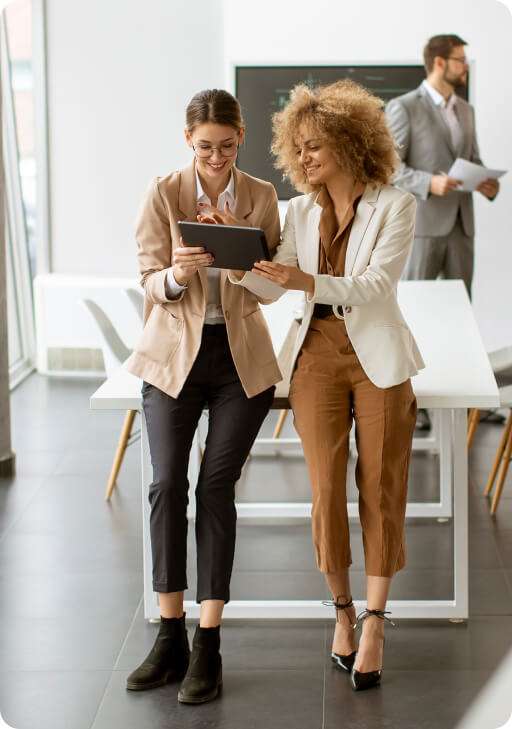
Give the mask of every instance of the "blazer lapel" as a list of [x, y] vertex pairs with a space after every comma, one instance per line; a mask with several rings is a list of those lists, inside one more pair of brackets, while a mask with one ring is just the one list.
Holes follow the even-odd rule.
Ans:
[[[319, 253], [320, 237], [319, 226], [322, 209], [321, 205], [317, 203], [315, 199], [306, 220], [306, 230], [303, 238], [304, 248], [302, 256], [303, 266], [301, 266], [302, 270], [313, 274], [318, 273], [319, 261]], [[299, 250], [297, 250], [299, 264], [301, 263]]]
[[438, 128], [452, 155], [456, 158], [457, 152], [453, 146], [450, 129], [444, 119], [440, 109], [436, 106], [426, 90], [420, 85], [419, 93], [423, 103], [430, 116]]
[[368, 184], [358, 205], [355, 217], [352, 226], [348, 241], [344, 275], [346, 276], [351, 274], [362, 242], [370, 221], [375, 211], [375, 207], [380, 191], [380, 187]]
[[234, 180], [235, 186], [235, 197], [236, 201], [235, 206], [234, 217], [240, 220], [245, 219], [252, 213], [254, 207], [250, 188], [246, 176], [235, 167], [233, 167]]
[[189, 166], [183, 169], [180, 173], [180, 177], [178, 195], [178, 207], [179, 211], [182, 216], [181, 220], [185, 220], [193, 222], [197, 222], [197, 193], [195, 167], [195, 163], [193, 161]]
[[[181, 217], [179, 219], [184, 221], [197, 222], [197, 191], [195, 165], [195, 160], [189, 166], [183, 169], [180, 173], [180, 177], [178, 195], [178, 211]], [[206, 270], [202, 267], [197, 271], [203, 288], [205, 299], [207, 296], [207, 291], [208, 287]]]

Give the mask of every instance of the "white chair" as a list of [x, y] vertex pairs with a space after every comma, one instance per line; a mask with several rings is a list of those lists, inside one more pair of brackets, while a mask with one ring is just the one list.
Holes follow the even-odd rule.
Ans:
[[[490, 364], [497, 379], [508, 379], [512, 380], [512, 346], [507, 346], [493, 351], [488, 354]], [[479, 408], [469, 409], [468, 419], [467, 447], [470, 448], [473, 442], [480, 420], [480, 412]]]
[[[98, 304], [89, 299], [83, 299], [81, 302], [90, 315], [96, 326], [99, 335], [107, 377], [125, 361], [132, 351], [125, 345], [108, 316]], [[124, 456], [127, 447], [137, 441], [140, 437], [140, 431], [132, 432], [137, 410], [127, 410], [106, 488], [105, 500], [110, 500]]]
[[140, 291], [132, 288], [124, 289], [124, 292], [128, 298], [130, 302], [134, 308], [141, 322], [143, 321], [144, 298], [144, 294]]
[[500, 408], [509, 408], [509, 413], [490, 474], [484, 490], [484, 495], [489, 496], [493, 488], [498, 471], [500, 471], [496, 487], [491, 506], [491, 515], [495, 514], [500, 500], [511, 459], [512, 459], [512, 385], [500, 388]]

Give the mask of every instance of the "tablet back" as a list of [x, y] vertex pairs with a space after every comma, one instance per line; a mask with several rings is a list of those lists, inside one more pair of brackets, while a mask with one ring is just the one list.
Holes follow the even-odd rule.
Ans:
[[215, 257], [213, 267], [240, 270], [251, 270], [255, 262], [261, 260], [271, 260], [265, 236], [263, 229], [239, 226], [229, 226], [182, 221], [178, 222], [184, 244], [190, 246], [202, 246]]

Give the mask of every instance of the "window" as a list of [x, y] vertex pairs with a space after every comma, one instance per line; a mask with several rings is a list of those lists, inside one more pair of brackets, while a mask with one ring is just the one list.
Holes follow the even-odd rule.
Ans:
[[[6, 189], [5, 194], [7, 295], [9, 338], [9, 367], [11, 388], [33, 370], [35, 341], [32, 291], [32, 282], [37, 269], [38, 233], [41, 229], [38, 225], [38, 138], [35, 120], [36, 89], [34, 69], [33, 17], [34, 9], [42, 19], [40, 0], [14, 0], [2, 12], [0, 26], [0, 43], [2, 78], [2, 125]], [[41, 53], [37, 63], [43, 64], [44, 58]]]

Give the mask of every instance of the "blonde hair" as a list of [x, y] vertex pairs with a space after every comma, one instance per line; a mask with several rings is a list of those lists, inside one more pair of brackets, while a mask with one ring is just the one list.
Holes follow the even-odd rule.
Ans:
[[399, 163], [394, 141], [387, 125], [382, 100], [355, 82], [344, 80], [311, 89], [303, 83], [295, 86], [291, 93], [289, 102], [283, 110], [274, 114], [272, 120], [273, 130], [272, 151], [276, 158], [275, 165], [298, 191], [307, 192], [318, 190], [321, 186], [309, 184], [297, 152], [297, 141], [301, 125], [305, 123], [330, 147], [340, 167], [362, 183], [388, 183]]

